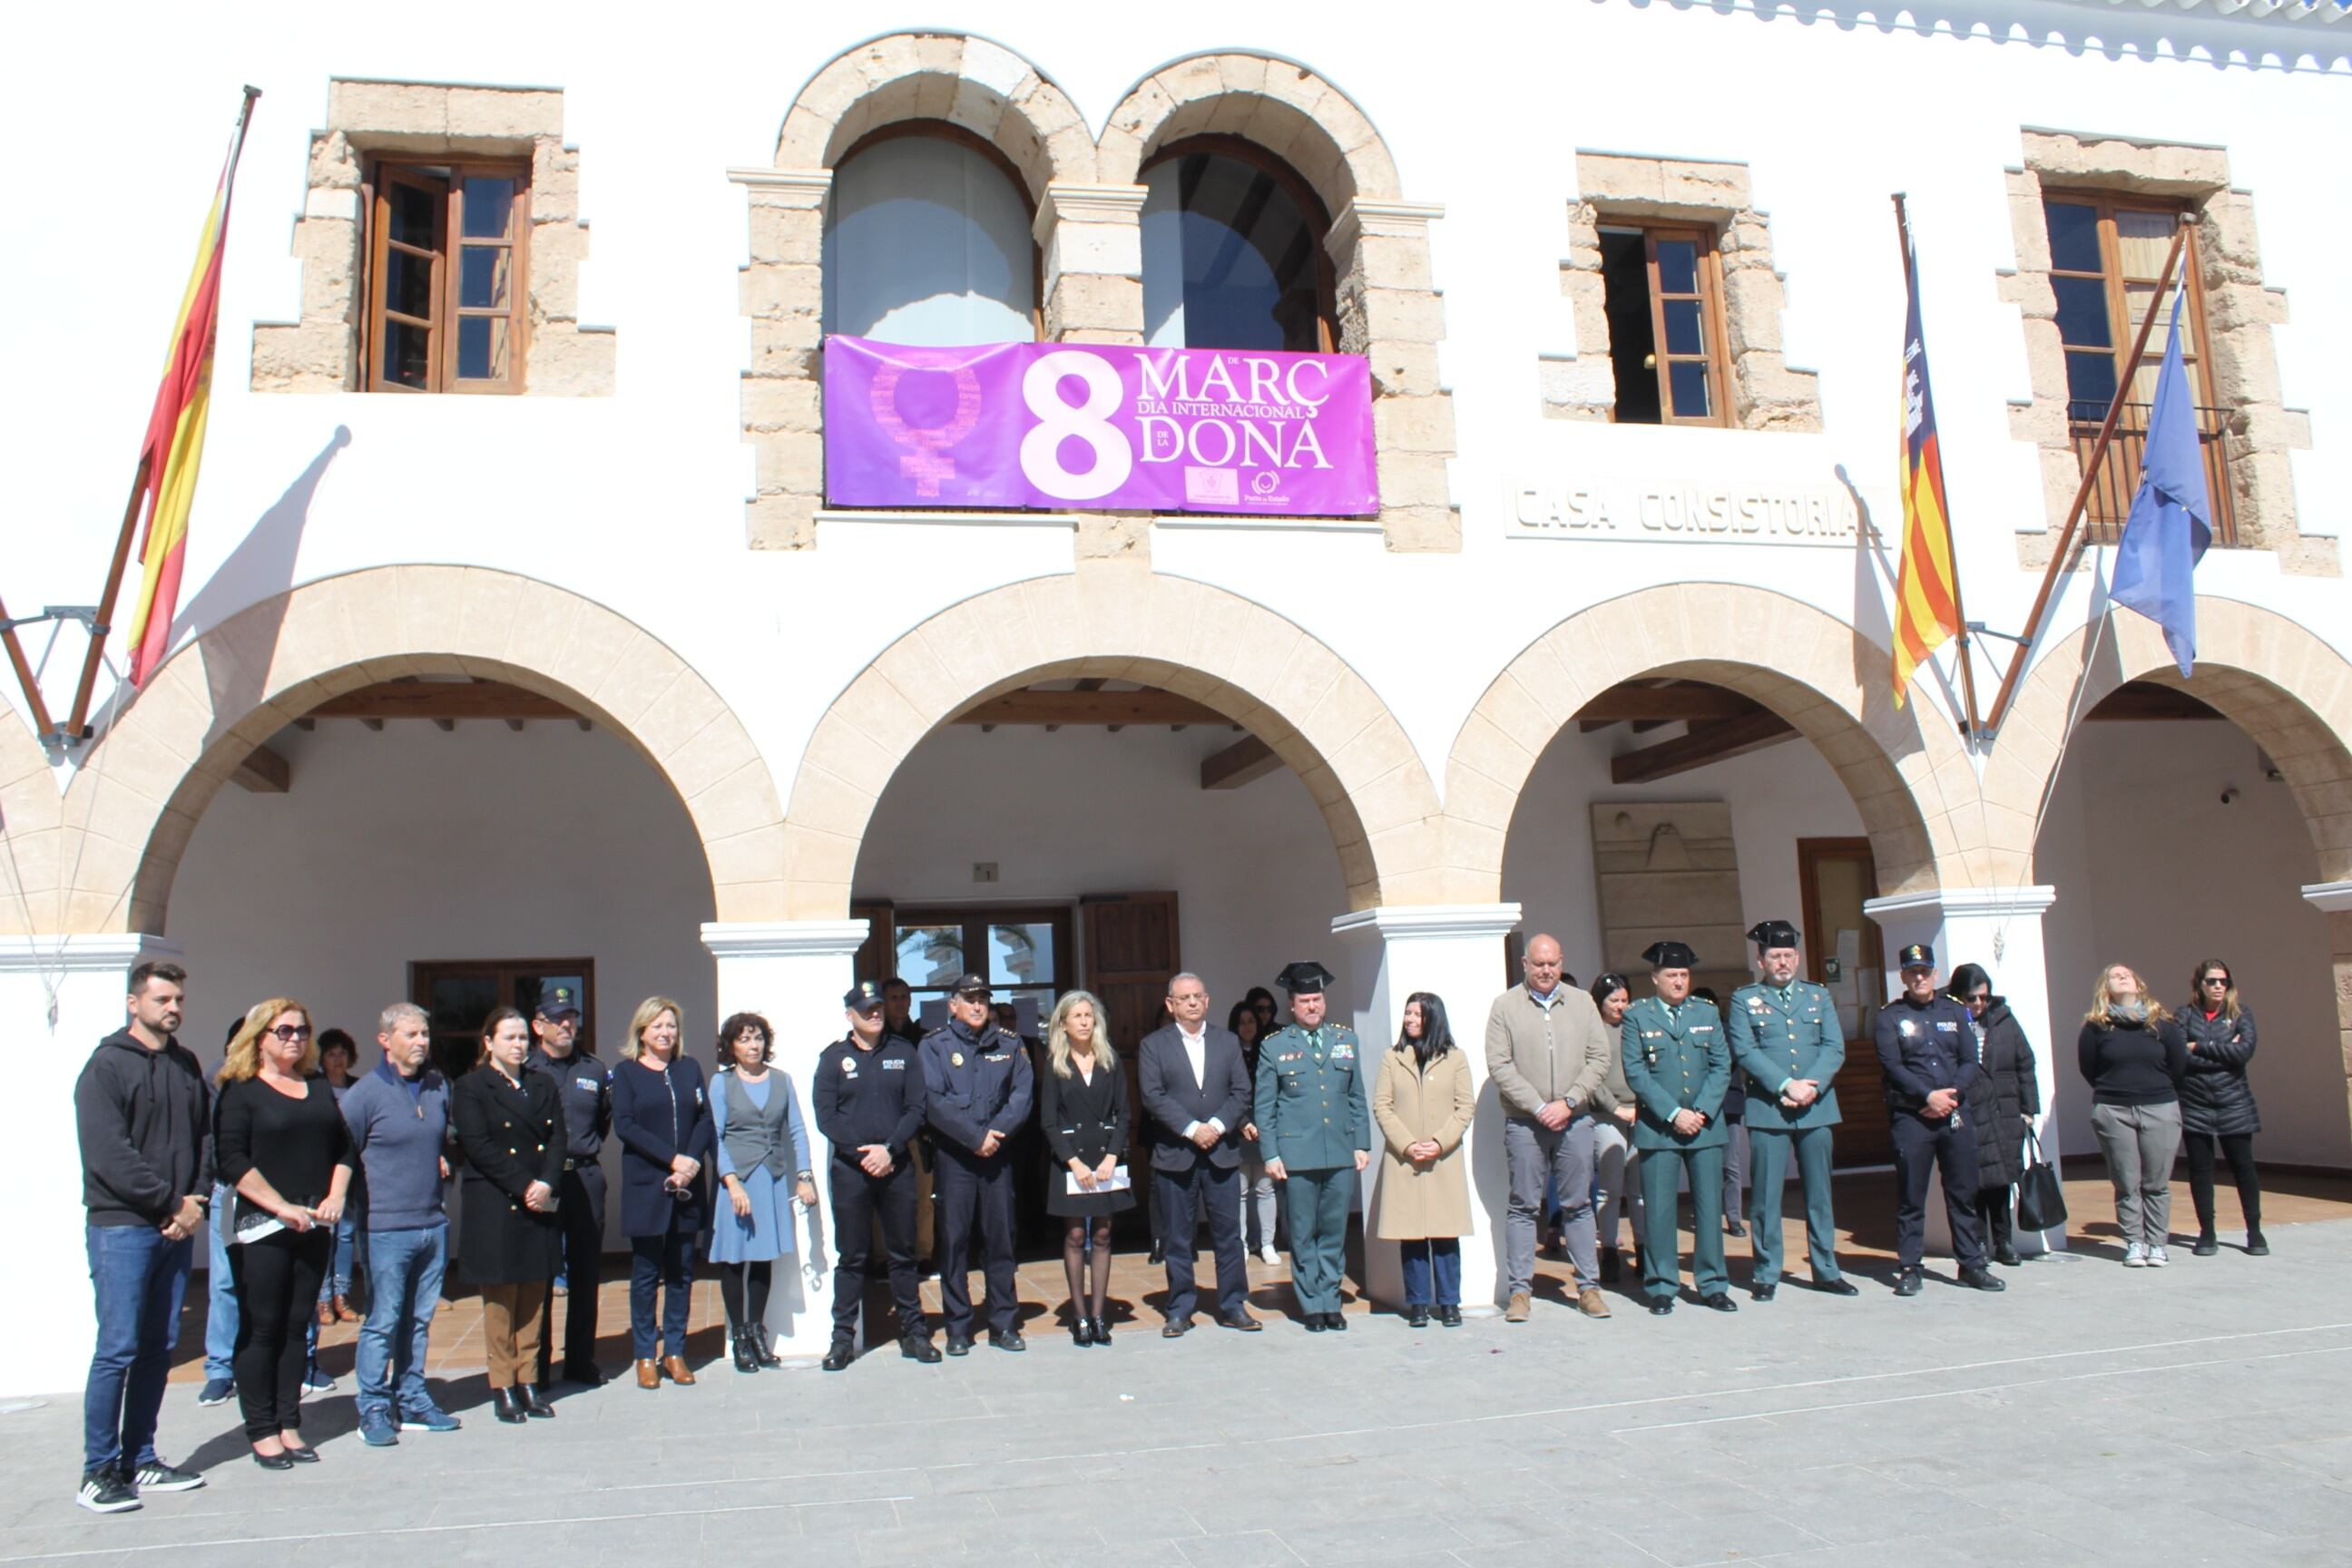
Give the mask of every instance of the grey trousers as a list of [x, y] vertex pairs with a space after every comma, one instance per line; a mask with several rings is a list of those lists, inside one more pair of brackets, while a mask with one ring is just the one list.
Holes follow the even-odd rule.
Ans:
[[1595, 1121], [1595, 1227], [1598, 1247], [1618, 1249], [1623, 1222], [1630, 1213], [1634, 1244], [1641, 1241], [1642, 1199], [1638, 1177], [1639, 1155], [1632, 1147], [1630, 1130], [1612, 1117]]
[[2181, 1141], [2181, 1116], [2178, 1102], [2141, 1106], [2094, 1105], [2091, 1121], [2114, 1186], [2116, 1217], [2124, 1242], [2152, 1247], [2167, 1245], [2169, 1221], [2171, 1169]]
[[1554, 1131], [1535, 1122], [1511, 1119], [1504, 1123], [1509, 1193], [1506, 1228], [1506, 1293], [1531, 1292], [1538, 1228], [1548, 1179], [1553, 1182], [1561, 1205], [1562, 1233], [1579, 1289], [1599, 1285], [1599, 1273], [1591, 1195], [1594, 1163], [1594, 1124], [1591, 1116], [1580, 1114], [1563, 1131]]

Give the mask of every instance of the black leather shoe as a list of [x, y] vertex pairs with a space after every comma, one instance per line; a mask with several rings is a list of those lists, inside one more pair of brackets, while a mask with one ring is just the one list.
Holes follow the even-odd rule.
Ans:
[[1318, 1333], [1325, 1331], [1327, 1326], [1325, 1314], [1318, 1312], [1305, 1313], [1303, 1317], [1303, 1326], [1307, 1331]]
[[730, 1334], [732, 1363], [738, 1373], [756, 1373], [760, 1369], [760, 1364], [753, 1351], [751, 1338], [748, 1331], [738, 1330]]
[[820, 1363], [821, 1370], [827, 1372], [840, 1372], [850, 1366], [855, 1359], [855, 1348], [852, 1342], [845, 1340], [835, 1340], [831, 1344], [826, 1354]]
[[1725, 1292], [1717, 1292], [1700, 1297], [1699, 1305], [1719, 1312], [1729, 1313], [1738, 1311], [1737, 1303]]
[[320, 1458], [315, 1448], [308, 1446], [289, 1446], [285, 1448], [285, 1457], [296, 1465], [306, 1465], [320, 1463]]
[[2253, 1231], [2249, 1233], [2245, 1252], [2248, 1256], [2261, 1257], [2270, 1255], [2270, 1249], [2263, 1234], [2258, 1231]]
[[1898, 1297], [1915, 1297], [1920, 1294], [1923, 1289], [1922, 1274], [1916, 1268], [1906, 1268], [1900, 1271], [1893, 1292]]
[[995, 1348], [1009, 1352], [1025, 1352], [1026, 1346], [1025, 1339], [1020, 1330], [1018, 1328], [992, 1333], [992, 1342]]
[[266, 1469], [280, 1471], [293, 1469], [296, 1462], [286, 1451], [268, 1456], [255, 1449], [251, 1455], [254, 1463]]
[[763, 1369], [782, 1367], [782, 1360], [773, 1351], [772, 1331], [764, 1325], [755, 1325], [749, 1331], [754, 1358]]
[[1258, 1332], [1263, 1331], [1263, 1323], [1244, 1309], [1238, 1309], [1232, 1313], [1220, 1315], [1217, 1319], [1218, 1326], [1230, 1330], [1245, 1332]]
[[1811, 1289], [1821, 1292], [1843, 1297], [1852, 1297], [1859, 1295], [1859, 1289], [1850, 1281], [1842, 1277], [1829, 1279], [1814, 1279], [1811, 1283]]
[[1676, 1300], [1671, 1296], [1654, 1296], [1649, 1300], [1648, 1310], [1652, 1315], [1664, 1316], [1671, 1314], [1675, 1309]]
[[1093, 1342], [1091, 1319], [1081, 1315], [1074, 1315], [1070, 1321], [1070, 1331], [1074, 1345], [1083, 1348], [1091, 1345]]
[[518, 1384], [515, 1391], [517, 1400], [529, 1418], [552, 1419], [556, 1414], [554, 1407], [543, 1399], [534, 1384]]
[[1983, 1291], [1995, 1292], [2005, 1290], [2006, 1283], [1990, 1271], [1986, 1267], [1980, 1265], [1960, 1268], [1958, 1274], [1959, 1283], [1963, 1286]]
[[[925, 1364], [935, 1364], [942, 1359], [940, 1352], [928, 1334], [902, 1337], [900, 1347], [902, 1356]], [[964, 1349], [970, 1349], [967, 1342]]]
[[1777, 1284], [1752, 1285], [1750, 1289], [1751, 1299], [1757, 1301], [1763, 1302], [1773, 1300], [1777, 1293]]
[[1164, 1265], [1165, 1260], [1165, 1245], [1156, 1237], [1150, 1245], [1147, 1261], [1150, 1266]]
[[2200, 1257], [2216, 1256], [2220, 1250], [2217, 1237], [2210, 1231], [2199, 1235], [2192, 1247], [2192, 1255]]
[[1735, 1217], [1727, 1217], [1723, 1225], [1726, 1236], [1732, 1238], [1744, 1238], [1748, 1234], [1745, 1226], [1741, 1221]]
[[1328, 1331], [1344, 1332], [1348, 1331], [1348, 1323], [1342, 1313], [1335, 1311], [1324, 1314], [1326, 1327]]
[[1618, 1248], [1612, 1247], [1599, 1249], [1599, 1267], [1601, 1282], [1604, 1284], [1617, 1283], [1621, 1278], [1622, 1265]]
[[1093, 1344], [1098, 1347], [1108, 1347], [1111, 1342], [1111, 1331], [1107, 1320], [1098, 1317], [1091, 1319], [1091, 1335]]
[[1457, 1305], [1449, 1305], [1437, 1308], [1437, 1318], [1442, 1326], [1448, 1328], [1460, 1328], [1464, 1321], [1461, 1308]]
[[561, 1375], [562, 1381], [587, 1387], [602, 1386], [604, 1381], [603, 1374], [594, 1365], [587, 1363], [565, 1363], [562, 1369]]
[[1998, 1249], [1993, 1253], [1992, 1261], [2005, 1268], [2013, 1268], [2021, 1267], [2023, 1259], [2012, 1247], [2004, 1247]]
[[1416, 1304], [1408, 1308], [1406, 1316], [1407, 1327], [1413, 1329], [1421, 1329], [1428, 1326], [1431, 1317], [1430, 1308], [1425, 1305]]
[[972, 1341], [969, 1338], [950, 1332], [947, 1337], [946, 1354], [951, 1357], [961, 1357], [968, 1355], [972, 1346]]
[[511, 1388], [499, 1388], [492, 1390], [495, 1418], [503, 1423], [520, 1424], [526, 1419], [525, 1412], [517, 1400]]
[[1190, 1317], [1170, 1319], [1164, 1322], [1160, 1332], [1163, 1339], [1176, 1339], [1183, 1337], [1192, 1328]]

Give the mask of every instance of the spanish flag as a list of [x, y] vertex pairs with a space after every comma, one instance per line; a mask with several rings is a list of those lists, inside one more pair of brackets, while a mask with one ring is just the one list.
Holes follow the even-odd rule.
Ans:
[[249, 96], [201, 234], [194, 265], [175, 321], [163, 374], [139, 458], [134, 505], [144, 509], [145, 527], [141, 552], [144, 575], [130, 627], [130, 680], [142, 688], [166, 653], [184, 567], [187, 526], [203, 455], [218, 322], [218, 310], [232, 185], [252, 100]]
[[1905, 706], [1915, 672], [1937, 647], [1959, 634], [1962, 626], [1958, 584], [1923, 335], [1914, 254], [1906, 227], [1903, 237], [1908, 300], [1903, 365], [1903, 535], [1894, 639], [1894, 699], [1898, 707]]

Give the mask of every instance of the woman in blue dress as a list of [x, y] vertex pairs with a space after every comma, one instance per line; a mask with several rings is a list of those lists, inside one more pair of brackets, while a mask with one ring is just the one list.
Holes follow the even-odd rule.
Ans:
[[718, 1266], [736, 1369], [746, 1373], [778, 1365], [765, 1318], [775, 1259], [795, 1256], [791, 1196], [813, 1208], [816, 1200], [805, 1128], [789, 1075], [771, 1068], [774, 1039], [769, 1023], [758, 1014], [737, 1013], [722, 1024], [718, 1041], [719, 1069], [711, 1095], [716, 1169], [727, 1203], [714, 1205], [709, 1258]]

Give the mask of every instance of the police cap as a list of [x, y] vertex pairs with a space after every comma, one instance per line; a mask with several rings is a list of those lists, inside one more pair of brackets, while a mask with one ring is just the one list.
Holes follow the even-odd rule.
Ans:
[[579, 1016], [582, 1011], [577, 999], [571, 988], [566, 986], [555, 986], [542, 991], [535, 1005], [536, 1016], [553, 1021], [564, 1016]]
[[1903, 946], [1898, 955], [1898, 967], [1904, 970], [1921, 967], [1932, 969], [1936, 963], [1932, 947], [1925, 943], [1914, 943]]
[[1688, 970], [1696, 966], [1696, 957], [1692, 949], [1681, 941], [1668, 939], [1654, 943], [1641, 955], [1656, 971], [1677, 969]]
[[1286, 966], [1276, 978], [1287, 994], [1294, 995], [1322, 994], [1334, 976], [1319, 961], [1297, 961]]
[[1769, 920], [1758, 923], [1745, 934], [1760, 949], [1794, 948], [1799, 945], [1800, 934], [1796, 927], [1786, 920]]
[[843, 1001], [845, 1009], [862, 1011], [882, 1007], [884, 1001], [884, 985], [880, 983], [870, 979], [859, 982], [845, 994]]
[[960, 976], [950, 988], [953, 994], [960, 997], [975, 995], [985, 996], [991, 994], [992, 988], [985, 976], [978, 973], [967, 972]]

